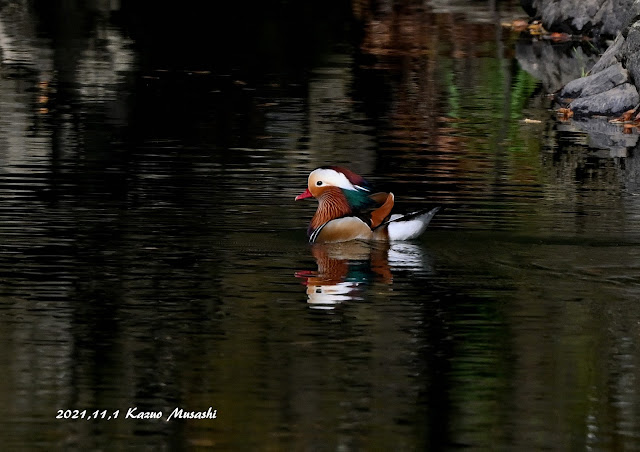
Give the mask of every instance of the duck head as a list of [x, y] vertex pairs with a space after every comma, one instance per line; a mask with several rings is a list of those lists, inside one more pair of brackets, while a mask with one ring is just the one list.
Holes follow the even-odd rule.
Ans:
[[365, 179], [348, 169], [336, 166], [329, 166], [319, 168], [311, 172], [308, 178], [308, 188], [294, 199], [297, 200], [313, 197], [319, 199], [326, 193], [333, 188], [338, 188], [342, 190], [348, 190], [357, 193], [366, 193], [370, 192], [369, 185]]

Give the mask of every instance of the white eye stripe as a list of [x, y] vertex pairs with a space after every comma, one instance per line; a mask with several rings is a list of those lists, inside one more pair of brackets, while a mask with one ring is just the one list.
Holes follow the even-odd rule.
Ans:
[[323, 183], [319, 185], [324, 185], [335, 186], [341, 188], [355, 190], [359, 188], [355, 186], [347, 179], [345, 175], [334, 170], [330, 169], [322, 168], [324, 169], [317, 169], [312, 172], [309, 177], [314, 177], [317, 179], [321, 179], [316, 181], [317, 186], [319, 181]]

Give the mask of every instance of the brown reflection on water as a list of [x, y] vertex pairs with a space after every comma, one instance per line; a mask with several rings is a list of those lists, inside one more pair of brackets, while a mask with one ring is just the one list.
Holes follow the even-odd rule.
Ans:
[[[517, 123], [525, 118], [519, 108], [514, 111], [513, 106], [522, 103], [522, 89], [532, 90], [532, 83], [520, 77], [515, 80], [510, 62], [513, 56], [512, 45], [518, 37], [502, 27], [502, 22], [522, 14], [509, 2], [503, 2], [495, 10], [468, 5], [411, 5], [382, 2], [374, 7], [355, 2], [354, 9], [364, 24], [365, 35], [360, 48], [363, 55], [361, 65], [363, 78], [389, 77], [387, 108], [379, 130], [379, 150], [386, 160], [385, 176], [407, 186], [413, 196], [426, 202], [475, 203], [478, 198], [496, 198], [534, 191], [539, 181], [534, 154], [526, 155], [523, 135]], [[458, 221], [474, 221], [458, 213]], [[530, 132], [537, 133], [533, 126]]]
[[343, 243], [329, 244], [315, 244], [311, 246], [311, 252], [317, 264], [317, 271], [296, 271], [296, 276], [304, 279], [308, 302], [312, 308], [323, 309], [332, 309], [344, 302], [361, 300], [364, 295], [364, 287], [369, 284], [381, 284], [390, 285], [393, 281], [393, 271], [399, 269], [420, 273], [428, 272], [428, 266], [419, 246], [411, 243], [371, 243], [356, 241]]

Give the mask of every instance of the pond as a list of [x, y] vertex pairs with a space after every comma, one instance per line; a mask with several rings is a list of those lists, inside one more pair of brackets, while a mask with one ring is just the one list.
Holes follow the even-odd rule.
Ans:
[[[516, 1], [461, 1], [412, 3], [312, 2], [296, 5], [278, 1], [218, 6], [215, 14], [204, 14], [191, 2], [173, 9], [137, 2], [88, 2], [83, 6], [52, 2], [8, 2], [0, 8], [0, 329], [1, 340], [0, 429], [6, 450], [433, 450], [465, 448], [476, 450], [632, 450], [640, 438], [640, 197], [637, 131], [628, 134], [601, 119], [597, 135], [578, 121], [559, 121], [548, 94], [595, 62], [598, 50], [581, 42], [558, 43], [519, 35], [507, 24], [525, 16]], [[405, 243], [309, 245], [305, 230], [317, 204], [313, 200], [295, 201], [313, 168], [336, 164], [352, 169], [380, 189], [394, 191], [399, 211], [443, 205], [422, 238]], [[215, 419], [182, 419], [179, 410], [202, 413]], [[161, 412], [161, 419], [140, 418]]]

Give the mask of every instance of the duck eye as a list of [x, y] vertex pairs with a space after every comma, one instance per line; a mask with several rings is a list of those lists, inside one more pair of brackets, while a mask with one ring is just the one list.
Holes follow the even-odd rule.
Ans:
[[318, 181], [317, 180], [316, 185], [319, 186], [323, 185], [323, 182], [322, 181]]

